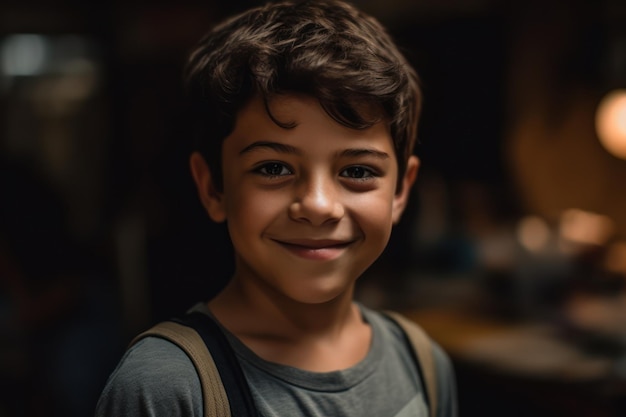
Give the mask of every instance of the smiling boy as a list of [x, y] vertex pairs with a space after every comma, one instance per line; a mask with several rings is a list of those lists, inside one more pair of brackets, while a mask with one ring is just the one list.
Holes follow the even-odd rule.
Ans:
[[[260, 416], [428, 416], [423, 383], [404, 333], [392, 319], [353, 301], [356, 280], [382, 253], [404, 209], [418, 169], [418, 159], [412, 153], [420, 104], [416, 75], [380, 24], [349, 4], [328, 0], [271, 3], [248, 11], [217, 26], [195, 47], [187, 67], [187, 80], [198, 131], [198, 150], [190, 156], [190, 168], [201, 202], [213, 222], [226, 222], [235, 253], [235, 272], [225, 289], [212, 299], [193, 308], [213, 318], [225, 332], [241, 366]], [[109, 380], [98, 405], [97, 415], [201, 416], [203, 408], [200, 384], [193, 364], [175, 344], [149, 336], [131, 347]], [[438, 417], [457, 415], [453, 376], [449, 360], [437, 345], [432, 345], [437, 371]]]
[[[387, 124], [381, 121], [365, 129], [357, 130], [339, 124], [327, 114], [316, 99], [292, 93], [273, 97], [266, 110], [262, 97], [256, 96], [240, 110], [233, 132], [225, 139], [223, 147], [223, 192], [218, 191], [203, 157], [196, 152], [191, 158], [191, 168], [202, 202], [213, 221], [226, 221], [236, 254], [235, 273], [226, 289], [209, 302], [209, 309], [221, 323], [262, 358], [307, 370], [321, 372], [348, 368], [363, 359], [368, 350], [371, 332], [353, 301], [354, 282], [382, 252], [389, 237], [393, 222], [398, 220], [417, 170], [417, 159], [411, 155], [404, 178], [398, 179], [398, 166]], [[268, 109], [276, 120], [294, 125], [288, 129], [279, 126], [269, 116]], [[401, 191], [396, 194], [396, 185], [399, 180], [403, 182]]]

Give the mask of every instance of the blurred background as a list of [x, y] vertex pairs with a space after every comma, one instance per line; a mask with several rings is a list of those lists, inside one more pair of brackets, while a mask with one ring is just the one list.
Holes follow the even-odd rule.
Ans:
[[[626, 408], [626, 2], [619, 0], [384, 0], [354, 0], [356, 5], [378, 17], [390, 30], [421, 76], [425, 100], [417, 151], [423, 163], [414, 195], [384, 254], [358, 284], [358, 299], [371, 307], [399, 309], [421, 323], [450, 354], [457, 369], [461, 416], [625, 416]], [[0, 416], [90, 416], [100, 391], [131, 337], [156, 322], [180, 312], [220, 290], [230, 273], [232, 257], [223, 227], [211, 224], [197, 201], [187, 164], [190, 145], [181, 85], [181, 71], [188, 50], [215, 21], [260, 2], [251, 0], [83, 2], [72, 0], [5, 0], [0, 5]]]

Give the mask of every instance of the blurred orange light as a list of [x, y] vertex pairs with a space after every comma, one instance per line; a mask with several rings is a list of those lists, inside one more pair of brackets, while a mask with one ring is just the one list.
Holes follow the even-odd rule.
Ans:
[[607, 216], [578, 209], [568, 209], [562, 213], [560, 221], [560, 231], [561, 237], [568, 241], [588, 245], [603, 245], [609, 240], [613, 233], [615, 226], [612, 220]]
[[537, 252], [546, 248], [550, 238], [550, 230], [545, 220], [535, 216], [528, 216], [520, 220], [517, 229], [517, 237], [522, 246], [531, 252]]
[[600, 142], [608, 152], [617, 157], [622, 159], [626, 159], [626, 89], [618, 89], [612, 91], [605, 96], [600, 103], [596, 115], [596, 129]]

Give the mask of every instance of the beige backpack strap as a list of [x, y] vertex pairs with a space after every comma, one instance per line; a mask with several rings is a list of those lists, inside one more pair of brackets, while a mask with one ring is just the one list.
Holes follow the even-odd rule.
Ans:
[[412, 345], [420, 364], [426, 386], [430, 407], [430, 416], [435, 417], [437, 413], [437, 400], [438, 396], [437, 387], [437, 381], [434, 356], [433, 357], [432, 345], [430, 339], [423, 329], [414, 322], [402, 315], [392, 311], [385, 311], [385, 313], [393, 319], [404, 331], [408, 337]]
[[163, 338], [179, 346], [188, 356], [196, 368], [201, 384], [203, 399], [205, 417], [231, 417], [228, 399], [218, 371], [213, 359], [204, 342], [198, 333], [191, 328], [171, 321], [166, 321], [158, 324], [134, 338], [130, 344], [131, 346], [141, 339], [150, 336], [154, 336]]

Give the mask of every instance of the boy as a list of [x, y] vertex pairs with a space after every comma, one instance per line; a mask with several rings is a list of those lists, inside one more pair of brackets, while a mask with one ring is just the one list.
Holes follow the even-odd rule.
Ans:
[[[281, 2], [252, 9], [219, 25], [197, 45], [188, 62], [186, 77], [198, 130], [198, 150], [191, 155], [190, 168], [202, 204], [213, 221], [226, 222], [235, 252], [235, 272], [228, 285], [214, 299], [193, 308], [213, 318], [226, 333], [250, 388], [256, 409], [264, 416], [428, 416], [423, 384], [403, 333], [394, 321], [353, 301], [355, 281], [385, 249], [393, 224], [399, 221], [417, 172], [418, 160], [412, 153], [420, 104], [416, 75], [378, 22], [347, 4], [331, 0]], [[203, 408], [200, 383], [194, 365], [180, 348], [165, 340], [148, 336], [131, 347], [109, 380], [97, 407], [98, 416], [202, 416]], [[439, 417], [457, 415], [452, 371], [446, 355], [435, 345]]]

